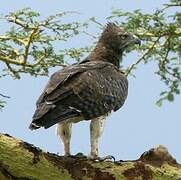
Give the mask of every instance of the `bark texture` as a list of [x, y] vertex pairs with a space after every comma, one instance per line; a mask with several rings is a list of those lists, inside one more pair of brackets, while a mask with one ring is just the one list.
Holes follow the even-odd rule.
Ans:
[[181, 165], [170, 155], [165, 147], [161, 146], [151, 149], [142, 154], [138, 160], [127, 161], [105, 162], [98, 162], [91, 160], [89, 160], [85, 157], [78, 157], [74, 156], [68, 157], [59, 156], [55, 154], [45, 152], [31, 144], [22, 141], [12, 137], [6, 134], [0, 134], [0, 180], [73, 180], [118, 180], [181, 180]]

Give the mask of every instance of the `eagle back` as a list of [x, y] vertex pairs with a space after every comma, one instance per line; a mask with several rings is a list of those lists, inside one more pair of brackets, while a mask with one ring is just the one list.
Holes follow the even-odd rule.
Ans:
[[[126, 78], [115, 66], [108, 64], [106, 64], [108, 65], [99, 69], [92, 69], [88, 70], [80, 75], [77, 79], [76, 81], [72, 82], [72, 88], [75, 94], [76, 94], [82, 99], [82, 103], [81, 107], [80, 107], [75, 104], [76, 108], [81, 109], [85, 109], [84, 114], [84, 116], [88, 119], [92, 118], [91, 115], [97, 116], [105, 114], [110, 112], [113, 110], [115, 111], [119, 109], [124, 103], [127, 96], [128, 90], [128, 82]], [[90, 110], [92, 109], [93, 111]]]
[[66, 84], [71, 81], [74, 80], [77, 75], [84, 72], [88, 70], [95, 69], [99, 69], [105, 66], [109, 65], [111, 64], [107, 62], [97, 61], [92, 62], [88, 62], [79, 64], [76, 64], [66, 67], [65, 68], [54, 73], [50, 78], [50, 79], [47, 84], [43, 92], [40, 96], [38, 100], [37, 101], [37, 106], [43, 102], [47, 96], [56, 91], [59, 86], [63, 92], [62, 93], [66, 91], [67, 93], [67, 88], [68, 90], [70, 86], [69, 85], [64, 88], [64, 86], [62, 85]]

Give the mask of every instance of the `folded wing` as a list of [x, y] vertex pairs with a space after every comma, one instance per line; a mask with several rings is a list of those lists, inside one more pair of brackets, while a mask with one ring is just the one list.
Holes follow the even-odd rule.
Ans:
[[50, 79], [42, 94], [37, 102], [37, 108], [33, 117], [33, 120], [30, 126], [31, 129], [36, 129], [40, 127], [44, 127], [47, 128], [59, 122], [69, 120], [73, 118], [80, 120], [88, 120], [108, 113], [113, 110], [115, 111], [119, 109], [123, 104], [127, 96], [127, 92], [128, 86], [127, 80], [121, 72], [113, 65], [109, 63], [100, 61], [98, 62], [88, 62], [80, 64], [73, 65], [66, 68], [53, 74]]

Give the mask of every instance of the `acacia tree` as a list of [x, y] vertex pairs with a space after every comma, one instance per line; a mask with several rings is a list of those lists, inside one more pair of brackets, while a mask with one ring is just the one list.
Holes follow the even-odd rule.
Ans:
[[[72, 58], [76, 62], [87, 53], [91, 50], [91, 46], [79, 48], [61, 49], [57, 49], [56, 42], [61, 42], [66, 41], [75, 36], [85, 31], [88, 26], [88, 23], [73, 22], [65, 23], [64, 19], [69, 14], [76, 14], [76, 12], [65, 12], [50, 16], [41, 21], [39, 13], [35, 12], [28, 8], [26, 8], [1, 17], [1, 20], [5, 20], [12, 26], [2, 35], [0, 35], [0, 63], [2, 64], [0, 78], [9, 75], [18, 80], [24, 72], [33, 76], [40, 76], [48, 75], [48, 69], [57, 66], [63, 67], [69, 64], [66, 60]], [[180, 0], [170, 0], [169, 4], [164, 4], [163, 7], [150, 14], [144, 13], [140, 10], [136, 10], [132, 12], [126, 12], [119, 9], [113, 10], [111, 15], [107, 19], [112, 21], [116, 21], [127, 30], [134, 33], [142, 40], [142, 44], [139, 48], [140, 56], [135, 62], [128, 67], [124, 67], [126, 75], [133, 75], [133, 71], [135, 68], [139, 68], [139, 64], [143, 62], [146, 64], [152, 61], [156, 62], [158, 66], [155, 72], [165, 84], [165, 91], [160, 93], [160, 98], [157, 102], [157, 105], [162, 105], [162, 101], [166, 99], [173, 102], [175, 94], [180, 94], [181, 76], [181, 13], [179, 12], [181, 5]], [[5, 101], [0, 99], [0, 109], [4, 106]], [[97, 22], [95, 18], [91, 18], [92, 22], [102, 25]], [[7, 96], [0, 94], [1, 98], [7, 98]], [[138, 47], [133, 47], [137, 50]], [[129, 49], [128, 52], [132, 50], [133, 49]]]
[[141, 51], [140, 56], [135, 62], [126, 69], [126, 75], [131, 74], [132, 70], [140, 66], [139, 65], [142, 61], [146, 64], [154, 60], [157, 63], [158, 67], [155, 71], [156, 75], [160, 76], [160, 80], [164, 82], [166, 86], [165, 91], [160, 93], [160, 98], [157, 102], [157, 106], [161, 106], [163, 100], [173, 101], [176, 94], [180, 94], [181, 76], [181, 67], [180, 69], [181, 61], [181, 10], [181, 0], [170, 0], [170, 4], [164, 4], [161, 9], [157, 9], [154, 13], [150, 14], [141, 12], [141, 10], [136, 10], [133, 12], [124, 12], [118, 9], [112, 11], [112, 15], [108, 19], [118, 20], [121, 25], [130, 32], [134, 32], [143, 42], [139, 49]]
[[[49, 16], [43, 20], [41, 20], [40, 14], [31, 10], [30, 8], [25, 8], [16, 12], [12, 12], [7, 15], [1, 17], [1, 19], [10, 24], [9, 30], [8, 30], [2, 35], [0, 35], [0, 62], [2, 65], [0, 69], [0, 78], [9, 75], [16, 79], [20, 79], [22, 74], [26, 73], [33, 76], [47, 76], [49, 68], [58, 66], [63, 67], [68, 66], [68, 61], [64, 60], [67, 59], [73, 58], [75, 61], [79, 61], [81, 57], [85, 53], [89, 51], [89, 47], [79, 48], [61, 49], [57, 49], [56, 42], [65, 42], [69, 39], [79, 34], [87, 25], [87, 23], [83, 23], [72, 21], [65, 23], [66, 16], [70, 15], [77, 14], [77, 12], [64, 12], [57, 14]], [[0, 99], [0, 108], [4, 107], [5, 101]], [[9, 98], [5, 94], [0, 94], [1, 98]]]

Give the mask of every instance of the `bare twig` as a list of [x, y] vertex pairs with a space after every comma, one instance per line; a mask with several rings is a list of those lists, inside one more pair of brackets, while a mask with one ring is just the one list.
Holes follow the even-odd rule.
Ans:
[[5, 95], [1, 93], [0, 92], [0, 96], [2, 96], [4, 98], [10, 98], [10, 96]]
[[[33, 75], [36, 76], [48, 76], [48, 72], [41, 72], [43, 73], [39, 72], [41, 73], [37, 72], [34, 72]], [[25, 74], [28, 73], [24, 70], [18, 70], [19, 73], [23, 73]]]
[[18, 79], [20, 79], [20, 77], [17, 72], [17, 71], [13, 69], [10, 65], [11, 64], [6, 63], [6, 65], [10, 72]]
[[165, 68], [164, 69], [166, 68], [163, 66], [165, 66], [165, 65], [167, 61], [168, 56], [170, 51], [170, 37], [169, 37], [165, 40], [165, 44], [164, 42], [163, 47], [166, 47], [167, 45], [167, 49], [165, 55], [161, 64], [162, 65], [160, 66]]
[[99, 22], [94, 18], [96, 17], [92, 17], [91, 19], [90, 17], [90, 21], [91, 21], [97, 24], [97, 25], [101, 26], [101, 28], [105, 27]]
[[38, 30], [38, 26], [36, 29], [35, 27], [32, 31], [32, 32], [29, 37], [27, 43], [25, 47], [24, 58], [22, 63], [24, 64], [28, 61], [27, 60], [29, 53], [29, 49], [35, 34], [36, 34]]
[[160, 62], [159, 66], [161, 70], [167, 72], [169, 75], [178, 79], [181, 80], [180, 76], [176, 75], [176, 74], [169, 71], [168, 68], [165, 67], [166, 64], [168, 60], [167, 60], [170, 50], [170, 38], [172, 37], [168, 37], [165, 41], [163, 45], [163, 47], [166, 47], [167, 45], [167, 49], [162, 61]]
[[85, 31], [82, 31], [83, 33], [95, 39], [97, 39], [97, 37]]
[[165, 7], [161, 10], [164, 11], [169, 8], [174, 7], [180, 7], [181, 5], [181, 1], [180, 3], [176, 3], [168, 4], [163, 4]]
[[6, 19], [10, 22], [12, 22], [24, 28], [25, 29], [29, 28], [28, 27], [28, 25], [22, 24], [24, 23], [15, 17], [17, 16], [6, 16]]

